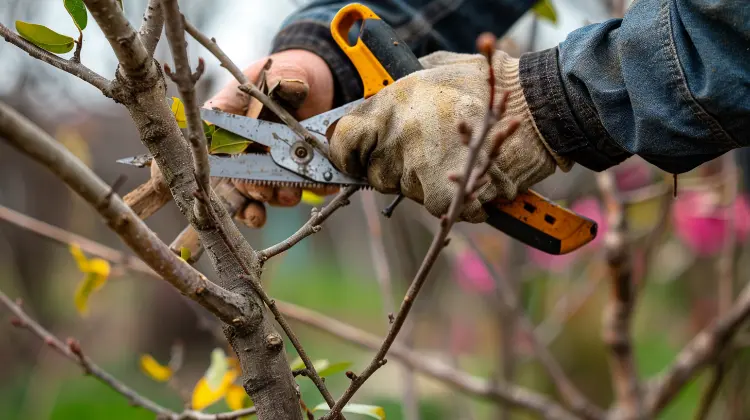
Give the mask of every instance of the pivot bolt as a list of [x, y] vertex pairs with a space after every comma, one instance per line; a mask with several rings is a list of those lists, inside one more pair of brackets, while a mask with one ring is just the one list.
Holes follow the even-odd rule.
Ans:
[[326, 181], [330, 181], [331, 180], [333, 176], [331, 172], [329, 171], [328, 171], [324, 173], [323, 176]]

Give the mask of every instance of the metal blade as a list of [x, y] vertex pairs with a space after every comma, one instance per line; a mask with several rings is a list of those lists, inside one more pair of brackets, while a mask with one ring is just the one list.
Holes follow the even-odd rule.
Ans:
[[210, 176], [214, 177], [237, 178], [258, 181], [285, 182], [314, 183], [312, 181], [296, 174], [281, 167], [274, 162], [269, 154], [241, 154], [240, 155], [224, 156], [209, 155]]
[[[317, 115], [300, 122], [301, 125], [309, 130], [320, 134], [324, 137], [330, 125], [337, 121], [342, 117], [347, 114], [353, 109], [364, 101], [364, 99], [360, 99], [341, 106], [332, 110]], [[327, 144], [327, 139], [321, 139]]]
[[206, 121], [228, 131], [268, 147], [272, 147], [279, 144], [290, 145], [295, 142], [298, 136], [287, 125], [247, 117], [210, 109], [203, 108], [201, 111], [201, 118]]

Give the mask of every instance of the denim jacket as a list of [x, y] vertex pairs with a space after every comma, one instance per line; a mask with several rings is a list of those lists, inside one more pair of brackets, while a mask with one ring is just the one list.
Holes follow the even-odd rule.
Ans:
[[[585, 26], [571, 33], [555, 48], [525, 54], [520, 57], [520, 78], [523, 91], [540, 132], [555, 151], [592, 170], [600, 171], [617, 164], [634, 154], [671, 173], [682, 173], [733, 149], [750, 145], [750, 3], [746, 0], [635, 0], [624, 17]], [[476, 36], [485, 30], [501, 36], [534, 4], [534, 0], [384, 0], [380, 1], [361, 1], [392, 26], [418, 57], [439, 50], [473, 54]], [[324, 58], [334, 74], [337, 105], [362, 97], [362, 84], [353, 66], [332, 40], [328, 25], [335, 13], [350, 2], [315, 0], [288, 16], [274, 40], [273, 52], [294, 48], [310, 50]]]

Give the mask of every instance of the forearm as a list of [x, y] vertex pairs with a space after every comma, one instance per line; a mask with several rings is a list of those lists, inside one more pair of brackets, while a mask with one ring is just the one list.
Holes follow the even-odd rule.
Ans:
[[634, 3], [624, 18], [587, 26], [571, 33], [557, 48], [521, 57], [521, 81], [535, 121], [541, 133], [556, 152], [594, 170], [603, 170], [635, 154], [671, 173], [685, 172], [734, 148], [750, 145], [750, 44], [750, 11], [743, 1], [712, 2], [701, 0], [643, 0]]
[[[475, 52], [475, 39], [481, 32], [488, 31], [500, 36], [504, 33], [534, 4], [535, 0], [393, 0], [389, 1], [361, 1], [395, 29], [399, 36], [419, 57], [440, 50], [468, 53]], [[290, 49], [304, 49], [316, 53], [326, 61], [334, 76], [336, 84], [336, 106], [362, 97], [362, 87], [360, 79], [351, 63], [335, 44], [330, 34], [329, 24], [336, 12], [349, 3], [344, 1], [316, 0], [296, 11], [285, 20], [274, 41], [272, 52]]]

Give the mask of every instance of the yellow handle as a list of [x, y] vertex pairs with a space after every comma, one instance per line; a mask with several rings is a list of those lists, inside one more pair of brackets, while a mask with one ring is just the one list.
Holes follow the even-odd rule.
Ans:
[[375, 94], [384, 87], [392, 83], [393, 79], [373, 53], [358, 36], [355, 45], [350, 45], [347, 39], [349, 31], [357, 21], [370, 19], [381, 20], [374, 12], [364, 5], [357, 3], [352, 3], [340, 9], [331, 22], [331, 32], [335, 41], [355, 66], [362, 80], [364, 88], [364, 97], [367, 98]]

